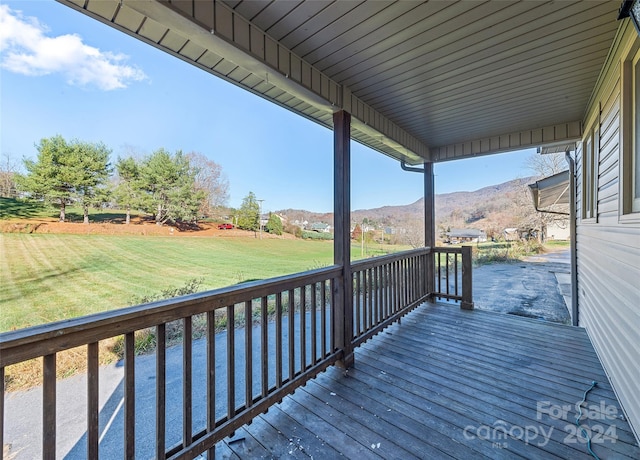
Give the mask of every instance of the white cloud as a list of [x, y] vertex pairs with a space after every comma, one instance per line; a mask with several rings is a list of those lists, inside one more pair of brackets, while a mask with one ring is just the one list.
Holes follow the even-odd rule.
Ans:
[[95, 86], [102, 90], [112, 90], [126, 87], [132, 82], [143, 80], [147, 78], [141, 69], [124, 64], [128, 57], [125, 55], [102, 51], [97, 48], [84, 44], [81, 37], [75, 34], [69, 34], [52, 37], [47, 36], [48, 29], [34, 17], [24, 17], [20, 11], [13, 11], [6, 5], [0, 5], [0, 66], [12, 72], [32, 76], [37, 76], [57, 73], [62, 74], [70, 85], [85, 86]]

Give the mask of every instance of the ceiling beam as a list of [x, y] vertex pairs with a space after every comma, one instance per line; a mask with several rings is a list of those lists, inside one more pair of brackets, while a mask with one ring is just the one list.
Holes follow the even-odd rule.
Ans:
[[541, 128], [522, 131], [473, 140], [466, 142], [430, 148], [431, 161], [440, 162], [504, 152], [563, 144], [564, 145], [580, 140], [582, 133], [582, 121], [574, 121]]

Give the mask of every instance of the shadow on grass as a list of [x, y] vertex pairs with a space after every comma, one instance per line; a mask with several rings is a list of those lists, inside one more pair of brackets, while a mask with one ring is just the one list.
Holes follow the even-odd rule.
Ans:
[[12, 198], [0, 197], [0, 219], [25, 218], [46, 217], [55, 212], [53, 209], [41, 203], [18, 200]]

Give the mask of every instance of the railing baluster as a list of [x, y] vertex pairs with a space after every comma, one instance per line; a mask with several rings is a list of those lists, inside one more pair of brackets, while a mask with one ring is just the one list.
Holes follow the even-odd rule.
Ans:
[[252, 404], [253, 398], [253, 383], [252, 379], [253, 375], [253, 343], [252, 312], [252, 301], [245, 301], [244, 317], [245, 323], [245, 401], [245, 408], [249, 408]]
[[455, 293], [453, 293], [457, 296], [459, 295], [458, 282], [458, 254], [454, 254], [454, 281]]
[[235, 306], [233, 305], [227, 307], [227, 377], [227, 418], [230, 419], [235, 415], [235, 355]]
[[276, 375], [276, 388], [281, 388], [283, 381], [282, 373], [283, 375], [283, 349], [282, 344], [283, 340], [282, 333], [282, 322], [283, 318], [282, 311], [282, 292], [278, 292], [276, 295], [276, 321], [275, 325], [276, 343], [275, 345], [276, 349], [275, 357]]
[[184, 448], [192, 443], [192, 413], [193, 409], [192, 402], [192, 317], [187, 317], [183, 319], [183, 396], [183, 442]]
[[355, 309], [354, 320], [355, 332], [357, 336], [362, 332], [361, 315], [362, 302], [361, 289], [361, 271], [356, 271], [352, 274], [355, 278]]
[[335, 339], [336, 335], [335, 326], [335, 321], [334, 317], [336, 313], [336, 283], [335, 278], [332, 278], [330, 282], [331, 292], [331, 310], [330, 333], [330, 341], [331, 353], [336, 349], [336, 344]]
[[[437, 277], [438, 293], [442, 293], [441, 282], [442, 282], [441, 267], [441, 253], [436, 251], [435, 255], [437, 262], [437, 271], [438, 275]], [[439, 297], [438, 295], [438, 299], [441, 299], [440, 295]]]
[[295, 313], [295, 303], [294, 305], [295, 291], [290, 289], [288, 292], [288, 347], [289, 369], [289, 381], [293, 380], [295, 376], [295, 321], [294, 317]]
[[326, 293], [327, 285], [326, 281], [322, 281], [321, 284], [322, 288], [321, 293], [321, 357], [324, 358], [328, 353], [327, 349], [326, 338], [327, 331], [326, 330], [326, 315], [327, 311], [326, 302]]
[[306, 286], [302, 286], [300, 289], [300, 371], [303, 372], [307, 369], [306, 362], [306, 296]]
[[125, 421], [124, 426], [125, 458], [135, 458], [135, 357], [135, 339], [134, 332], [125, 334], [125, 378], [124, 407]]
[[315, 365], [317, 362], [317, 317], [316, 319], [317, 312], [317, 302], [318, 284], [314, 282], [311, 286], [311, 303], [310, 308], [311, 310], [310, 315], [311, 325], [310, 323], [311, 341], [311, 365]]
[[165, 440], [166, 422], [166, 324], [163, 323], [156, 326], [156, 458], [163, 460], [165, 459], [166, 444]]
[[446, 294], [449, 295], [450, 293], [450, 283], [449, 279], [450, 273], [450, 261], [449, 254], [446, 254], [446, 268], [445, 272], [446, 280]]
[[380, 267], [375, 267], [373, 270], [374, 288], [373, 292], [375, 293], [376, 311], [376, 324], [379, 324], [382, 320], [382, 303], [380, 300]]
[[368, 274], [368, 270], [362, 270], [363, 282], [363, 319], [364, 329], [367, 330], [370, 328], [369, 301], [369, 289]]
[[99, 374], [98, 351], [98, 342], [88, 343], [87, 350], [87, 458], [98, 458], [99, 425]]
[[398, 266], [399, 262], [395, 260], [392, 267], [393, 273], [393, 298], [394, 312], [400, 310], [399, 301], [399, 286], [398, 288], [399, 281]]
[[413, 291], [414, 287], [413, 282], [413, 258], [409, 257], [406, 261], [407, 266], [406, 270], [407, 270], [407, 298], [406, 305], [410, 304], [413, 300]]
[[268, 347], [268, 297], [264, 295], [261, 299], [261, 391], [261, 397], [266, 398], [268, 394], [268, 377], [269, 363], [268, 356], [269, 352]]
[[[216, 375], [215, 366], [216, 362], [215, 355], [216, 351], [215, 342], [216, 335], [215, 314], [215, 310], [207, 311], [207, 329], [206, 333], [207, 347], [207, 355], [206, 359], [207, 373], [207, 432], [211, 433], [215, 431], [216, 421]], [[207, 451], [207, 459], [215, 459], [215, 445]], [[163, 419], [164, 417], [164, 409], [163, 411]]]
[[43, 459], [47, 460], [51, 459], [55, 459], [56, 453], [56, 354], [50, 354], [43, 357], [43, 416]]

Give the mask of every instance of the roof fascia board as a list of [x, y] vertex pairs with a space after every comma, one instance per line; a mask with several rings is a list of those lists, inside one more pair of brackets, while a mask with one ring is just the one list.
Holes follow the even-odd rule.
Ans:
[[582, 121], [574, 121], [541, 128], [527, 130], [473, 140], [465, 142], [430, 148], [432, 162], [441, 162], [519, 150], [531, 148], [566, 144], [580, 140], [582, 135]]
[[318, 70], [221, 2], [203, 2], [210, 7], [193, 7], [191, 2], [172, 4], [155, 0], [122, 0], [122, 4], [146, 17], [186, 35], [188, 39], [320, 110], [326, 113], [345, 110], [351, 113], [353, 128], [370, 136], [385, 145], [385, 154], [416, 164], [429, 160], [429, 150], [427, 146], [353, 95], [349, 89], [340, 85]]

